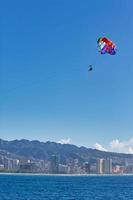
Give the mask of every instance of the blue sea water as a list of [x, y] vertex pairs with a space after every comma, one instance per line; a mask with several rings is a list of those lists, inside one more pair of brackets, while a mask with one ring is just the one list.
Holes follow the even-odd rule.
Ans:
[[26, 175], [0, 175], [0, 200], [133, 200], [133, 176], [56, 176]]

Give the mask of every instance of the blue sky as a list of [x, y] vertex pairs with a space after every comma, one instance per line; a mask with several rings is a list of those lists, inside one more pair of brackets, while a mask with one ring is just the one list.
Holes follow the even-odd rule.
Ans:
[[[133, 38], [133, 16], [132, 14], [133, 2], [129, 0], [112, 0], [108, 1], [104, 0], [86, 0], [82, 1], [78, 0], [41, 0], [37, 1], [33, 0], [13, 1], [6, 0], [1, 3], [1, 19], [0, 24], [1, 28], [0, 35], [0, 92], [1, 96], [0, 101], [0, 137], [8, 140], [25, 138], [30, 140], [37, 139], [43, 141], [51, 140], [56, 141], [63, 139], [71, 138], [71, 143], [91, 147], [94, 143], [99, 143], [108, 148], [110, 141], [117, 139], [124, 141], [129, 140], [133, 135], [133, 95], [132, 91], [133, 81], [133, 54], [132, 50]], [[102, 36], [106, 36], [115, 42], [118, 50], [116, 56], [104, 55], [100, 55], [97, 49], [97, 39]], [[94, 72], [88, 73], [87, 68], [89, 64], [93, 64]]]

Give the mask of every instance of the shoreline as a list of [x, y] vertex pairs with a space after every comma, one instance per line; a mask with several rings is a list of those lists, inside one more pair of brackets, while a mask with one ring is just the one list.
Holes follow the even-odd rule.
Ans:
[[101, 177], [107, 176], [109, 177], [114, 176], [118, 177], [116, 176], [133, 176], [133, 172], [132, 174], [125, 174], [127, 173], [119, 174], [52, 174], [36, 173], [14, 173], [8, 172], [10, 173], [6, 172], [0, 172], [0, 176], [3, 175], [22, 176], [59, 176], [63, 177], [61, 176], [66, 177], [83, 177], [96, 176]]

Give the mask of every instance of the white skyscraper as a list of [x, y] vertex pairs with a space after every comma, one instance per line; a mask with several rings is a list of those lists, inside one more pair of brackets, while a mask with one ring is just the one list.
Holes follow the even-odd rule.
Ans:
[[97, 173], [100, 174], [111, 174], [112, 172], [112, 159], [98, 159], [97, 162]]

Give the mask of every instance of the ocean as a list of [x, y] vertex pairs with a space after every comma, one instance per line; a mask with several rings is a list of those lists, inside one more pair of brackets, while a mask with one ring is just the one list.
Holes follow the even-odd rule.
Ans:
[[133, 176], [54, 176], [32, 175], [20, 175], [0, 174], [0, 200], [133, 200]]

